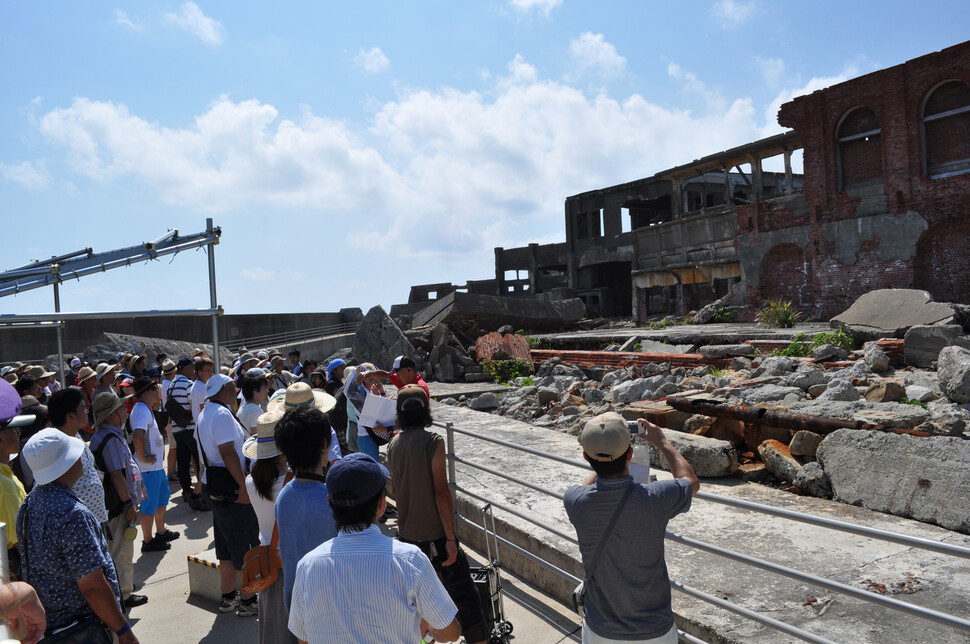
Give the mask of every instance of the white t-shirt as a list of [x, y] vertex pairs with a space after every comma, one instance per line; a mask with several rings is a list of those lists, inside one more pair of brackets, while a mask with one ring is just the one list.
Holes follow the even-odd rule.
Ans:
[[250, 402], [245, 404], [240, 407], [236, 415], [242, 424], [253, 434], [255, 434], [258, 418], [265, 410], [258, 404]]
[[151, 409], [144, 402], [136, 402], [132, 409], [130, 417], [130, 423], [133, 431], [141, 429], [146, 431], [145, 442], [145, 453], [157, 456], [154, 463], [146, 463], [141, 460], [142, 454], [135, 454], [136, 461], [141, 472], [160, 470], [164, 468], [164, 445], [162, 437]]
[[[229, 408], [217, 403], [209, 402], [201, 412], [196, 432], [196, 436], [200, 449], [205, 450], [205, 456], [209, 465], [225, 467], [225, 463], [217, 446], [228, 443], [232, 443], [238, 456], [239, 462], [244, 472], [247, 470], [247, 460], [242, 451], [247, 435]], [[203, 483], [207, 483], [207, 476], [203, 473]]]
[[275, 525], [275, 502], [285, 482], [286, 474], [284, 473], [277, 478], [272, 487], [272, 499], [268, 500], [259, 495], [251, 475], [246, 476], [246, 488], [254, 511], [258, 519], [260, 538], [260, 545], [269, 545]]
[[206, 401], [205, 394], [205, 383], [200, 380], [196, 380], [190, 389], [189, 396], [190, 407], [195, 425], [198, 426], [200, 413]]

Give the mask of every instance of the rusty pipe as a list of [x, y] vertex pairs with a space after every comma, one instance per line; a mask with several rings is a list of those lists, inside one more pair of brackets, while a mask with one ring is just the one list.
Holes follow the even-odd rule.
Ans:
[[848, 420], [802, 414], [740, 404], [730, 404], [710, 399], [696, 398], [689, 398], [682, 396], [668, 396], [666, 401], [669, 406], [680, 411], [714, 417], [737, 420], [743, 422], [795, 430], [804, 430], [823, 435], [829, 434], [840, 429], [854, 429], [889, 432], [899, 434], [906, 434], [921, 437], [930, 436], [927, 432], [910, 429], [897, 428], [855, 420]]

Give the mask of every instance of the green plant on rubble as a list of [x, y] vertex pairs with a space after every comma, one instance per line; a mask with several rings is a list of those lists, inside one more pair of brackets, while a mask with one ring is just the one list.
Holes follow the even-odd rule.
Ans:
[[715, 310], [714, 316], [711, 321], [717, 323], [725, 323], [730, 322], [733, 318], [733, 313], [725, 308], [724, 307], [720, 307]]
[[499, 383], [506, 383], [511, 381], [520, 376], [531, 376], [532, 372], [532, 364], [526, 360], [520, 359], [511, 359], [509, 360], [486, 360], [481, 363], [482, 368], [487, 375], [495, 381]]
[[824, 344], [830, 344], [846, 351], [852, 351], [855, 347], [855, 342], [851, 335], [845, 332], [843, 328], [839, 328], [837, 331], [814, 334], [811, 345], [812, 350]]
[[794, 326], [803, 319], [803, 315], [798, 311], [793, 303], [789, 301], [779, 299], [766, 301], [756, 315], [757, 322], [760, 326], [778, 328], [790, 328]]
[[639, 342], [633, 345], [633, 351], [636, 352], [641, 352], [642, 350], [642, 342]]
[[725, 376], [728, 370], [725, 368], [710, 368], [709, 375], [719, 378]]
[[517, 335], [523, 336], [526, 340], [530, 349], [538, 349], [542, 348], [542, 341], [528, 334], [524, 329], [520, 329], [514, 332]]
[[527, 376], [523, 378], [521, 382], [521, 386], [524, 387], [531, 386], [535, 384], [534, 378], [531, 376]]
[[805, 333], [798, 333], [791, 344], [781, 350], [777, 349], [772, 352], [773, 355], [792, 357], [806, 357], [809, 353], [809, 348], [804, 342], [806, 335]]
[[904, 398], [899, 401], [903, 404], [918, 406], [925, 409], [929, 408], [927, 404], [921, 401], [914, 399], [908, 398]]

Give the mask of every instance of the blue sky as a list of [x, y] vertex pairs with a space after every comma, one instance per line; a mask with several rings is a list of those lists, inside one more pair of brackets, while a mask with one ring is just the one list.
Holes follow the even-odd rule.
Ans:
[[[771, 2], [756, 0], [668, 3], [636, 1], [502, 0], [487, 2], [200, 2], [5, 2], [0, 6], [0, 200], [6, 231], [0, 240], [0, 269], [90, 246], [101, 252], [154, 239], [170, 228], [197, 233], [211, 216], [224, 232], [216, 253], [220, 303], [231, 313], [322, 311], [405, 302], [410, 284], [492, 278], [495, 248], [564, 240], [562, 206], [565, 196], [634, 179], [781, 131], [774, 118], [779, 105], [790, 98], [966, 40], [970, 4], [946, 0], [927, 6], [911, 2]], [[93, 276], [61, 287], [62, 311], [78, 311], [207, 307], [206, 256], [192, 251], [176, 258]], [[0, 313], [45, 313], [53, 310], [50, 288], [0, 299]]]

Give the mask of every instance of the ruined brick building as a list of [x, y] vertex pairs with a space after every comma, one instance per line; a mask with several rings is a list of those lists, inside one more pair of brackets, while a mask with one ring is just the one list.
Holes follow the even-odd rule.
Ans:
[[[787, 298], [816, 319], [827, 319], [848, 307], [862, 292], [890, 287], [927, 289], [938, 301], [970, 301], [970, 48], [967, 42], [803, 96], [782, 105], [778, 118], [788, 132], [699, 159], [640, 180], [574, 195], [565, 200], [565, 243], [495, 249], [495, 278], [456, 287], [446, 283], [413, 287], [410, 300], [414, 306], [455, 289], [517, 297], [582, 297], [592, 315], [633, 317], [639, 321], [658, 314], [684, 314], [734, 290], [733, 304], [747, 304], [750, 315], [768, 298]], [[804, 175], [793, 174], [790, 156], [801, 149]], [[780, 156], [785, 172], [765, 172], [764, 161]]]

